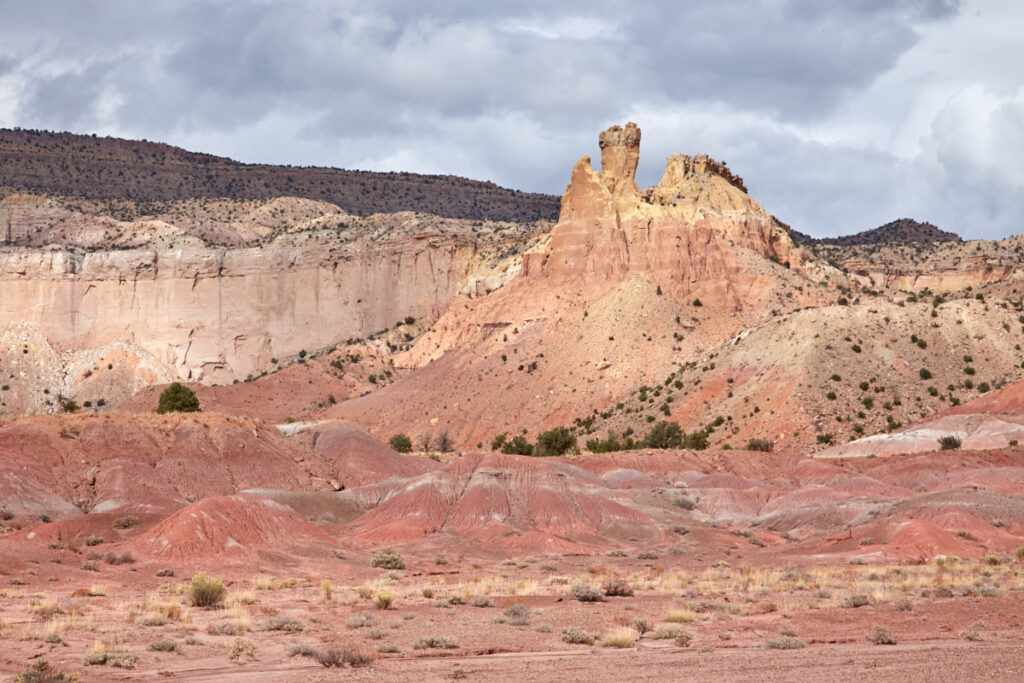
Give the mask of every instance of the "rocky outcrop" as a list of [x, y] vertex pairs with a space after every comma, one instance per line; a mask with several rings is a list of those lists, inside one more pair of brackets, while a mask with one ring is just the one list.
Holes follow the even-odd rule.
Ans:
[[523, 274], [556, 279], [620, 280], [632, 273], [649, 273], [662, 289], [682, 298], [699, 289], [709, 289], [713, 297], [735, 311], [748, 304], [733, 283], [744, 267], [732, 253], [732, 247], [741, 247], [798, 269], [807, 259], [807, 253], [792, 242], [786, 229], [746, 193], [742, 179], [708, 156], [671, 155], [659, 185], [640, 191], [635, 180], [641, 132], [633, 122], [624, 127], [614, 126], [600, 134], [601, 171], [595, 171], [586, 155], [573, 168], [571, 181], [563, 197], [560, 218], [547, 253], [528, 256]]
[[706, 156], [672, 155], [659, 185], [641, 191], [635, 180], [641, 134], [635, 123], [610, 128], [600, 135], [601, 171], [595, 171], [585, 156], [574, 166], [548, 246], [524, 253], [521, 272], [499, 291], [477, 300], [458, 298], [409, 352], [396, 358], [396, 363], [416, 370], [390, 386], [327, 410], [329, 415], [351, 419], [384, 437], [400, 431], [421, 437], [445, 433], [462, 446], [481, 445], [499, 432], [538, 431], [614, 406], [642, 384], [663, 381], [682, 361], [779, 312], [824, 301], [825, 291], [807, 276], [806, 252], [791, 241], [786, 229], [744, 191], [742, 180]]

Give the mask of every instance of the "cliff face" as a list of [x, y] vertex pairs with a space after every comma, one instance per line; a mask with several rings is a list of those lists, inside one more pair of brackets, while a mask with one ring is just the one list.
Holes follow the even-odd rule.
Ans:
[[[72, 210], [51, 199], [21, 196], [0, 202], [0, 217], [15, 246], [0, 246], [0, 332], [8, 336], [19, 360], [48, 369], [25, 374], [38, 379], [20, 395], [34, 397], [15, 401], [12, 393], [0, 413], [48, 409], [42, 387], [71, 396], [93, 373], [104, 374], [128, 362], [105, 358], [103, 349], [115, 344], [147, 370], [106, 393], [107, 402], [127, 396], [148, 382], [180, 379], [212, 384], [227, 383], [273, 368], [272, 360], [362, 337], [390, 327], [407, 316], [435, 320], [459, 292], [499, 287], [518, 271], [518, 252], [530, 240], [533, 226], [462, 221], [407, 213], [362, 218], [350, 216], [332, 206], [300, 200], [275, 200], [267, 206], [246, 206], [230, 202], [195, 221], [197, 207], [176, 207], [163, 214], [129, 222]], [[78, 367], [86, 350], [95, 350], [96, 367]], [[212, 234], [231, 246], [215, 246], [209, 241]], [[30, 246], [44, 233], [47, 247]]]
[[170, 367], [179, 378], [211, 383], [226, 383], [268, 366], [271, 358], [327, 346], [349, 337], [362, 337], [392, 325], [405, 316], [436, 317], [459, 289], [460, 247], [451, 238], [429, 237], [391, 244], [359, 244], [333, 249], [317, 243], [234, 250], [214, 249], [134, 250], [77, 254], [66, 250], [15, 250], [0, 252], [0, 324], [21, 322], [37, 328], [58, 348], [88, 348], [123, 340], [138, 344]]

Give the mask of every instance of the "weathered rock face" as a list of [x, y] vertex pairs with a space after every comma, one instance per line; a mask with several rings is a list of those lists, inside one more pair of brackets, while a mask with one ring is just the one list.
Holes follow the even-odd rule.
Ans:
[[335, 250], [318, 243], [232, 250], [218, 249], [135, 250], [81, 254], [64, 251], [0, 252], [0, 324], [22, 322], [37, 328], [58, 348], [91, 348], [125, 339], [137, 344], [171, 367], [180, 378], [212, 383], [225, 383], [267, 366], [271, 358], [327, 346], [347, 337], [361, 337], [390, 326], [405, 316], [437, 316], [459, 289], [458, 246], [449, 240], [425, 238], [398, 244], [367, 244]]
[[602, 171], [594, 171], [586, 155], [576, 165], [563, 199], [559, 223], [552, 234], [551, 249], [545, 254], [529, 255], [523, 272], [528, 276], [607, 282], [620, 280], [632, 273], [649, 273], [662, 289], [682, 298], [702, 288], [727, 307], [736, 311], [748, 304], [733, 282], [747, 269], [732, 253], [732, 246], [741, 247], [797, 268], [807, 259], [806, 252], [791, 242], [787, 230], [746, 193], [742, 180], [708, 156], [671, 155], [659, 185], [640, 191], [635, 180], [641, 134], [635, 123], [624, 127], [614, 126], [601, 134]]
[[[82, 369], [71, 355], [119, 344], [132, 351], [132, 364], [146, 367], [122, 387], [102, 394], [109, 401], [127, 397], [145, 381], [191, 380], [209, 384], [228, 383], [273, 367], [271, 360], [373, 334], [407, 317], [435, 319], [459, 292], [500, 286], [518, 271], [518, 250], [528, 241], [530, 229], [512, 224], [475, 224], [408, 213], [358, 218], [323, 203], [284, 199], [261, 203], [195, 202], [170, 207], [164, 214], [126, 222], [69, 208], [63, 199], [18, 195], [0, 200], [0, 219], [8, 246], [0, 246], [0, 334], [7, 330], [17, 359], [40, 367], [26, 373], [16, 389], [23, 398], [0, 407], [0, 415], [47, 409], [43, 387], [74, 397], [88, 373], [119, 369], [124, 365], [95, 352], [99, 365]], [[22, 336], [40, 353], [23, 351]]]
[[1008, 263], [1004, 260], [968, 255], [955, 265], [930, 267], [930, 263], [921, 268], [888, 267], [883, 263], [861, 258], [851, 258], [841, 264], [849, 272], [851, 280], [863, 287], [876, 290], [886, 289], [918, 292], [924, 290], [943, 292], [959, 291], [970, 288], [975, 288], [994, 283], [1024, 280], [1024, 272], [1018, 264]]

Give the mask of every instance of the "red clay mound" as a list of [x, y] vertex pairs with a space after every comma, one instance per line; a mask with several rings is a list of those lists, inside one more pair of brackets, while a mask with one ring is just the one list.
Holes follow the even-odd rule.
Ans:
[[329, 463], [260, 422], [203, 413], [190, 415], [128, 415], [56, 416], [22, 418], [0, 422], [0, 498], [13, 513], [45, 513], [58, 520], [84, 511], [99, 512], [137, 503], [166, 511], [206, 496], [231, 494], [248, 488], [267, 487], [312, 490], [327, 488], [333, 473]]
[[241, 495], [210, 497], [182, 509], [129, 543], [139, 558], [191, 564], [228, 557], [240, 558], [258, 553], [309, 555], [325, 554], [334, 541], [327, 533], [305, 519], [290, 507], [260, 496], [245, 494]]
[[466, 456], [437, 471], [395, 483], [379, 504], [344, 529], [358, 543], [372, 545], [420, 540], [439, 533], [459, 545], [467, 544], [497, 551], [596, 552], [629, 538], [650, 542], [662, 535], [657, 520], [622, 498], [615, 491], [586, 472], [570, 466], [522, 456], [495, 454]]
[[425, 457], [401, 455], [356, 425], [339, 421], [321, 422], [278, 426], [279, 430], [319, 455], [335, 468], [339, 481], [347, 487], [356, 487], [393, 477], [410, 477], [442, 468], [441, 464]]

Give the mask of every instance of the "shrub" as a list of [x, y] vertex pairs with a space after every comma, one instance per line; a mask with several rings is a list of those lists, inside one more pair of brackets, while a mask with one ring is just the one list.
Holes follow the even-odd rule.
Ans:
[[868, 605], [870, 604], [870, 600], [867, 595], [852, 595], [848, 597], [841, 603], [841, 607], [846, 608], [857, 608]]
[[104, 556], [104, 560], [109, 564], [113, 565], [130, 564], [136, 562], [131, 551], [125, 551], [120, 556], [112, 552], [107, 552]]
[[604, 581], [602, 585], [602, 589], [605, 595], [611, 597], [628, 597], [634, 594], [632, 586], [626, 581], [622, 579], [611, 578]]
[[76, 673], [66, 673], [52, 666], [45, 659], [38, 660], [22, 671], [13, 679], [12, 683], [75, 683], [80, 679]]
[[133, 516], [126, 516], [115, 519], [112, 524], [112, 527], [116, 529], [127, 529], [135, 527], [139, 524], [138, 518]]
[[593, 644], [597, 637], [596, 635], [587, 632], [577, 627], [570, 627], [562, 630], [562, 641], [569, 644], [580, 644], [589, 645]]
[[651, 624], [646, 619], [640, 618], [635, 618], [631, 623], [632, 627], [639, 633], [641, 637], [646, 633], [654, 629]]
[[191, 604], [196, 607], [205, 608], [212, 608], [220, 606], [224, 601], [227, 594], [227, 589], [222, 579], [212, 579], [201, 572], [193, 577], [187, 591]]
[[417, 650], [430, 649], [457, 649], [458, 645], [452, 638], [445, 636], [430, 636], [421, 638], [414, 642], [412, 647]]
[[938, 441], [942, 451], [950, 450], [955, 450], [961, 448], [961, 440], [955, 436], [951, 435], [941, 437]]
[[161, 393], [156, 413], [163, 414], [173, 412], [199, 412], [200, 410], [198, 399], [193, 391], [186, 386], [178, 382], [173, 382]]
[[275, 631], [298, 632], [304, 630], [304, 623], [289, 617], [282, 615], [273, 618], [263, 626], [263, 630], [270, 631]]
[[96, 536], [88, 536], [84, 538], [83, 543], [86, 546], [91, 547], [99, 545], [104, 543], [104, 538]]
[[884, 628], [879, 626], [875, 626], [871, 634], [867, 635], [867, 640], [876, 645], [893, 645], [897, 644], [897, 639], [891, 632]]
[[408, 453], [412, 451], [412, 442], [410, 437], [403, 433], [399, 433], [391, 437], [388, 444], [396, 451], [400, 453]]
[[684, 636], [688, 638], [692, 637], [686, 630], [678, 626], [669, 626], [665, 627], [660, 627], [654, 631], [651, 637], [657, 640], [662, 640], [677, 639]]
[[561, 456], [577, 446], [576, 439], [566, 427], [558, 427], [541, 433], [538, 437], [534, 454], [541, 457], [556, 456]]
[[688, 609], [671, 610], [664, 618], [664, 621], [676, 623], [689, 623], [695, 621], [696, 617], [696, 613]]
[[767, 452], [771, 452], [773, 448], [773, 444], [771, 441], [763, 439], [750, 439], [746, 445], [746, 449], [752, 451]]
[[521, 603], [514, 603], [506, 608], [502, 613], [507, 619], [509, 624], [516, 626], [528, 625], [530, 622], [529, 610], [527, 606]]
[[396, 570], [405, 569], [406, 565], [402, 556], [389, 547], [380, 549], [376, 552], [371, 562], [372, 567]]
[[470, 599], [469, 604], [474, 607], [482, 608], [491, 607], [493, 604], [491, 600], [488, 596], [480, 595], [476, 595]]
[[379, 609], [385, 610], [392, 607], [396, 599], [396, 595], [390, 591], [379, 591], [374, 595], [373, 600], [375, 606]]
[[172, 652], [181, 653], [181, 648], [179, 644], [172, 640], [167, 639], [151, 642], [148, 649], [161, 652]]
[[932, 374], [929, 370], [925, 368], [921, 368], [919, 371], [919, 375], [922, 380], [927, 380], [932, 378]]
[[320, 654], [319, 650], [314, 646], [309, 644], [300, 643], [291, 646], [288, 651], [288, 656], [291, 657], [298, 656], [315, 658]]
[[653, 427], [644, 439], [644, 445], [648, 448], [662, 449], [681, 448], [683, 444], [683, 433], [678, 423], [674, 422], [661, 421]]
[[172, 568], [164, 568], [155, 573], [157, 577], [172, 577], [176, 574]]
[[602, 647], [629, 648], [635, 645], [637, 638], [636, 632], [629, 628], [621, 628], [613, 631], [605, 635], [602, 639], [600, 643]]
[[346, 625], [348, 629], [355, 629], [373, 626], [377, 624], [378, 622], [377, 618], [368, 612], [362, 612], [354, 615], [347, 620]]
[[256, 655], [256, 648], [254, 642], [237, 636], [229, 647], [228, 658], [232, 660], [237, 660], [244, 656], [255, 659]]
[[505, 454], [515, 454], [519, 455], [532, 456], [534, 452], [534, 447], [521, 435], [517, 435], [511, 439], [502, 442], [501, 452]]
[[791, 636], [784, 636], [766, 641], [765, 646], [768, 649], [786, 650], [795, 649], [800, 649], [806, 647], [806, 644], [799, 638]]
[[604, 593], [589, 584], [582, 583], [578, 583], [573, 585], [570, 591], [570, 595], [580, 602], [597, 602], [604, 601]]
[[118, 668], [133, 669], [139, 657], [128, 650], [120, 648], [109, 648], [104, 644], [98, 643], [96, 648], [92, 651], [83, 656], [83, 664], [92, 666], [99, 665], [104, 665]]

